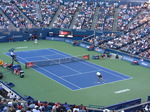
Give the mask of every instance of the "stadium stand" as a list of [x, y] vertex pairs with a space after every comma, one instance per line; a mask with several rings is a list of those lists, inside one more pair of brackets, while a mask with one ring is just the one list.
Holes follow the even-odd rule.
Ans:
[[[109, 2], [104, 1], [96, 2], [79, 1], [75, 2], [71, 1], [63, 2], [59, 0], [54, 1], [46, 0], [37, 1], [35, 0], [16, 0], [12, 1], [1, 1], [0, 6], [0, 29], [23, 28], [44, 28], [48, 27], [51, 28], [64, 28], [69, 29], [72, 24], [74, 30], [85, 30], [85, 32], [92, 29], [93, 24], [95, 24], [93, 29], [99, 32], [92, 37], [84, 39], [88, 44], [89, 47], [92, 44], [99, 48], [103, 50], [109, 49], [116, 50], [126, 53], [128, 55], [132, 55], [140, 57], [138, 58], [150, 59], [150, 41], [149, 43], [150, 35], [150, 10], [147, 3], [140, 2], [136, 3], [128, 2], [121, 2], [117, 1]], [[58, 103], [44, 101], [35, 101], [34, 98], [28, 96], [24, 98], [14, 91], [6, 84], [4, 82], [0, 81], [1, 86], [0, 90], [1, 94], [0, 103], [0, 111], [8, 110], [21, 111], [29, 110], [27, 111], [36, 110], [47, 112], [52, 111], [72, 111], [79, 110], [83, 112], [89, 111], [90, 112], [102, 112], [104, 109], [91, 109], [86, 107], [82, 105], [70, 105], [66, 103], [63, 104], [58, 102]], [[150, 96], [148, 96], [148, 101], [142, 103], [140, 98], [106, 107], [111, 110], [115, 110], [117, 112], [122, 111], [122, 109], [126, 112], [143, 111], [148, 112], [150, 110], [146, 110], [150, 105]], [[58, 30], [55, 32], [58, 37]], [[45, 30], [46, 34], [50, 31]], [[6, 42], [8, 40], [1, 40]], [[9, 93], [9, 96], [5, 95]], [[79, 45], [83, 45], [82, 43]]]
[[54, 17], [56, 13], [59, 8], [60, 4], [56, 2], [51, 2], [45, 1], [47, 2], [41, 1], [40, 1], [39, 5], [41, 9], [40, 13], [41, 11], [41, 14], [42, 18], [41, 16], [43, 23], [43, 27], [49, 27], [51, 22], [52, 22], [52, 20]]
[[90, 4], [87, 2], [82, 2], [81, 4], [79, 13], [76, 20], [76, 24], [74, 24], [73, 29], [80, 29], [89, 30], [91, 28], [93, 20], [94, 14], [96, 9], [96, 5], [92, 2]]
[[59, 14], [58, 15], [52, 26], [58, 28], [69, 28], [70, 25], [72, 21], [76, 11], [77, 11], [78, 4], [77, 4], [73, 2], [65, 2], [65, 6], [63, 6], [60, 10]]
[[0, 15], [0, 29], [9, 28], [10, 28], [10, 25], [8, 20], [1, 14]]
[[114, 18], [115, 11], [116, 3], [112, 4], [114, 3], [109, 4], [108, 2], [100, 2], [99, 6], [100, 5], [98, 17], [98, 19], [95, 29], [98, 30], [102, 30], [100, 31], [107, 30], [112, 30], [113, 26]]
[[123, 31], [126, 29], [129, 24], [130, 21], [133, 20], [134, 16], [135, 18], [136, 16], [142, 9], [142, 5], [137, 3], [125, 3], [127, 4], [123, 4], [119, 6], [118, 11], [118, 30]]

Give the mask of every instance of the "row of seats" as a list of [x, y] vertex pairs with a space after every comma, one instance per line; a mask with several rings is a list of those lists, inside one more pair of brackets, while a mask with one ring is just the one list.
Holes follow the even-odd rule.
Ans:
[[118, 11], [118, 30], [123, 31], [127, 29], [128, 27], [127, 26], [132, 19], [140, 12], [143, 6], [139, 4], [135, 6], [131, 4], [123, 4], [125, 5], [120, 5]]
[[66, 6], [62, 6], [64, 7], [60, 10], [60, 13], [57, 17], [53, 24], [53, 27], [60, 28], [69, 28], [70, 25], [73, 19], [74, 15], [77, 10], [78, 4], [73, 2], [69, 2], [64, 5]]
[[[66, 2], [62, 5], [60, 1], [59, 0], [57, 1], [41, 0], [38, 2], [34, 0], [25, 0], [27, 1], [14, 0], [14, 2], [9, 2], [5, 1], [0, 4], [1, 8], [1, 9], [8, 18], [5, 23], [12, 22], [15, 26], [16, 28], [29, 27], [27, 28], [34, 27], [49, 27], [49, 26], [58, 10], [60, 9], [60, 12], [57, 17], [52, 26], [52, 27], [61, 28], [68, 28], [71, 24], [76, 12], [78, 12], [79, 13], [73, 25], [73, 29], [83, 29], [87, 30], [92, 28], [92, 27], [93, 21], [97, 23], [93, 27], [97, 30], [112, 30], [115, 17], [116, 16], [118, 17], [118, 29], [125, 29], [122, 27], [125, 27], [128, 23], [143, 7], [143, 3], [137, 5], [136, 3], [131, 3], [117, 2], [97, 2], [77, 1], [72, 1]], [[1, 25], [5, 25], [0, 28], [8, 28], [7, 24], [3, 24]], [[95, 21], [93, 20], [96, 13], [98, 13], [97, 17]], [[115, 12], [117, 8], [118, 10], [118, 15], [115, 15]], [[142, 17], [146, 16], [144, 14]]]
[[96, 7], [94, 3], [89, 4], [86, 2], [82, 2], [82, 4], [79, 10], [79, 13], [77, 17], [76, 22], [73, 27], [73, 29], [80, 29], [89, 30], [91, 28], [94, 16], [96, 9]]
[[112, 30], [113, 27], [114, 17], [116, 5], [116, 3], [112, 4], [114, 3], [110, 4], [106, 3], [108, 2], [104, 3], [106, 2], [101, 2], [100, 5], [99, 13], [98, 14], [98, 20], [95, 27], [96, 30], [102, 30], [100, 31], [107, 30]]
[[110, 41], [107, 42], [109, 43], [104, 43], [108, 46], [107, 47], [114, 49], [118, 49], [124, 52], [128, 53], [132, 55], [136, 55], [143, 56], [138, 54], [142, 53], [143, 54], [148, 53], [146, 56], [144, 54], [144, 58], [148, 58], [148, 59], [150, 58], [150, 54], [146, 51], [150, 48], [149, 40], [150, 36], [149, 33], [150, 35], [150, 33], [148, 29], [150, 26], [150, 22], [147, 23], [143, 25], [144, 26], [139, 27], [132, 31], [125, 34], [126, 35], [119, 36], [119, 37], [114, 39]]

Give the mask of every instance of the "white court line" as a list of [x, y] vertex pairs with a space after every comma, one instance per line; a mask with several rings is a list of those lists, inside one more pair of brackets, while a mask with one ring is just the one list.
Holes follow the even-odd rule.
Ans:
[[[48, 50], [57, 54], [62, 55], [63, 51], [62, 53], [60, 53], [56, 51], [53, 50], [55, 49], [48, 49]], [[66, 55], [65, 54], [65, 56], [66, 56]]]
[[[104, 67], [100, 66], [101, 67], [107, 69], [108, 71], [101, 69], [100, 70], [108, 73], [120, 78], [124, 79], [124, 78], [120, 76], [115, 74], [116, 73], [108, 72], [111, 71], [124, 75], [121, 73], [117, 72], [110, 69], [108, 69]], [[89, 64], [79, 61], [79, 62], [84, 64], [90, 66], [99, 70], [99, 68]], [[97, 64], [92, 63], [92, 64], [96, 65]], [[90, 63], [92, 62], [87, 61]], [[99, 66], [98, 64], [97, 66]]]
[[[48, 70], [41, 68], [43, 67], [37, 67], [41, 69], [42, 69], [47, 72], [50, 73], [55, 76], [65, 81], [66, 82], [70, 83], [70, 84], [75, 86], [76, 87], [80, 89], [82, 89], [82, 88], [64, 79], [51, 72], [47, 71]], [[40, 73], [46, 77], [47, 77], [60, 84], [64, 86], [65, 87], [69, 88], [69, 89], [74, 90], [70, 88], [66, 86], [61, 83], [58, 82], [58, 81], [51, 78], [47, 76], [41, 72], [38, 71], [33, 68], [32, 67], [33, 71], [34, 69], [35, 71]], [[20, 58], [24, 60], [24, 61], [28, 61], [24, 59], [18, 56]]]
[[69, 75], [63, 76], [61, 77], [63, 78], [73, 76], [77, 76], [83, 74], [95, 72], [96, 71], [92, 71], [88, 72], [84, 72], [76, 74]]
[[[122, 73], [109, 69], [100, 65], [95, 64], [91, 62], [87, 61], [87, 62], [97, 66], [99, 66], [106, 69], [110, 71], [110, 70], [117, 73], [122, 74]], [[93, 67], [93, 66], [92, 66], [89, 64], [85, 63], [81, 61], [78, 62], [80, 62], [92, 67]], [[96, 68], [99, 70], [103, 70], [96, 67], [94, 66], [95, 69]], [[70, 54], [64, 53], [66, 54], [72, 56]], [[56, 50], [60, 52], [62, 51]], [[51, 49], [54, 50], [56, 49]], [[103, 71], [105, 71], [104, 69]], [[59, 52], [59, 54], [60, 54], [60, 53]], [[124, 74], [123, 73], [123, 75], [124, 75]], [[127, 76], [127, 75], [126, 74], [126, 76]], [[131, 78], [132, 78], [132, 77], [131, 76]]]
[[76, 87], [82, 89], [80, 87], [64, 79], [51, 72], [48, 71], [48, 70], [41, 68], [43, 67], [37, 67], [55, 76], [58, 78], [59, 78], [65, 81], [66, 82], [67, 82]]
[[[78, 71], [69, 67], [62, 64], [58, 64], [65, 67], [69, 69], [79, 73], [79, 74], [82, 73]], [[44, 57], [48, 59], [50, 58]]]
[[[58, 64], [65, 67], [69, 69], [79, 73], [80, 74], [82, 73], [70, 67], [66, 66], [62, 64]], [[44, 57], [48, 59], [50, 58]]]
[[[58, 64], [65, 67], [69, 69], [79, 73], [79, 74], [83, 74], [82, 73], [70, 67], [66, 66], [62, 64]], [[64, 54], [53, 51], [51, 52], [53, 52], [63, 56], [67, 56], [65, 55]], [[50, 48], [49, 50], [51, 51]], [[70, 54], [70, 56], [71, 56], [71, 55]]]
[[[86, 61], [89, 63], [87, 63], [80, 61], [78, 62], [81, 63], [82, 63], [91, 67], [95, 68], [99, 70], [104, 71], [108, 73], [113, 75], [122, 79], [127, 79], [125, 78], [120, 76], [115, 74], [115, 73], [110, 72], [109, 73], [110, 69], [108, 69], [104, 67], [100, 66], [101, 67], [107, 69], [108, 71], [102, 69], [98, 69], [100, 68], [94, 66], [90, 64], [87, 64], [92, 62]], [[118, 73], [123, 75], [123, 74], [112, 70], [111, 71]], [[59, 53], [58, 54], [65, 56], [66, 56], [66, 55]], [[91, 63], [95, 65], [97, 64]], [[59, 52], [61, 52], [60, 50]], [[65, 54], [67, 54], [66, 52]], [[98, 64], [97, 66], [99, 66]], [[50, 49], [49, 48], [49, 50], [50, 50]], [[53, 50], [53, 49], [52, 48], [52, 50]], [[56, 52], [55, 51], [55, 53], [56, 53]], [[69, 54], [68, 53], [68, 55], [69, 55]], [[71, 56], [71, 55], [70, 54], [70, 56]], [[87, 73], [88, 73], [88, 72], [87, 71]]]
[[39, 56], [29, 57], [25, 57], [26, 59], [29, 58], [41, 57], [45, 57], [45, 58], [50, 59], [46, 57], [44, 56], [50, 56], [59, 55], [57, 54], [53, 54], [51, 55], [47, 55]]
[[[119, 80], [115, 81], [102, 84], [101, 83], [96, 85], [90, 86], [83, 88], [82, 87], [82, 91], [83, 89], [87, 89], [99, 86], [108, 85], [114, 83], [123, 81], [133, 79], [132, 77], [128, 79], [121, 80], [117, 81]], [[73, 90], [75, 91], [79, 91], [81, 89], [75, 89], [77, 90]]]
[[69, 69], [79, 73], [79, 74], [83, 74], [82, 73], [76, 70], [69, 67], [62, 64], [58, 64], [65, 67]]

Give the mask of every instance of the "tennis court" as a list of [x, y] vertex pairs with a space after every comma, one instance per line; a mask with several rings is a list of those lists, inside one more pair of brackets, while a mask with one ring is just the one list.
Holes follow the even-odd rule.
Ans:
[[[96, 86], [98, 86], [111, 83], [124, 80], [131, 79], [132, 77], [127, 76], [117, 72], [111, 70], [100, 66], [92, 63], [85, 60], [81, 60], [83, 61], [79, 61], [67, 63], [67, 62], [62, 64], [58, 64], [50, 66], [40, 66], [40, 65], [37, 67], [31, 69], [33, 69], [47, 77], [70, 89], [72, 90], [76, 90], [88, 88]], [[22, 63], [24, 64], [27, 62], [39, 61], [43, 60], [43, 64], [45, 61], [46, 60], [55, 59], [66, 58], [72, 56], [54, 49], [41, 49], [39, 50], [32, 50], [16, 52], [14, 53], [17, 55], [17, 59]], [[100, 71], [103, 75], [105, 82], [104, 84], [102, 83], [98, 83], [96, 73], [98, 71]], [[7, 54], [9, 56], [10, 54], [8, 53], [4, 53]]]

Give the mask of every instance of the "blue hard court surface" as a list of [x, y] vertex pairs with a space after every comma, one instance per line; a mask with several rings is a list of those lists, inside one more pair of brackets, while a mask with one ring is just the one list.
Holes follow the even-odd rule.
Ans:
[[[100, 66], [87, 61], [77, 61], [79, 62], [74, 62], [56, 65], [33, 68], [34, 69], [42, 74], [68, 88], [72, 90], [76, 90], [83, 89], [91, 87], [97, 86], [115, 82], [125, 80], [133, 78], [111, 70]], [[71, 55], [64, 53], [54, 49], [42, 49], [38, 50], [34, 50], [15, 52], [16, 56], [17, 54], [17, 59], [21, 62], [25, 64], [25, 62], [32, 61], [45, 60], [61, 58], [70, 57]], [[105, 82], [104, 84], [102, 83], [98, 83], [96, 73], [98, 71], [100, 71], [103, 75]], [[4, 53], [6, 54], [9, 56], [11, 55], [8, 53]]]

